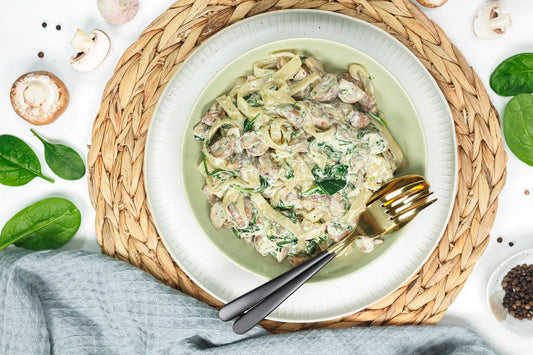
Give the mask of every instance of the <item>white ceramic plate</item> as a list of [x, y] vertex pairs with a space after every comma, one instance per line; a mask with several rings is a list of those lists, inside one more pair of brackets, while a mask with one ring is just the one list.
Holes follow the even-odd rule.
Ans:
[[[444, 96], [428, 72], [409, 50], [387, 33], [367, 23], [343, 15], [313, 10], [288, 10], [259, 15], [233, 25], [220, 32], [194, 52], [169, 84], [160, 101], [151, 123], [145, 153], [144, 174], [148, 200], [159, 233], [168, 250], [181, 268], [204, 290], [222, 302], [226, 302], [265, 282], [265, 278], [249, 272], [232, 262], [214, 246], [198, 224], [187, 204], [180, 168], [180, 154], [184, 135], [191, 133], [184, 131], [190, 111], [205, 86], [213, 76], [235, 58], [260, 45], [283, 39], [309, 37], [335, 41], [352, 47], [370, 56], [392, 73], [405, 89], [413, 101], [420, 116], [427, 143], [427, 177], [438, 200], [432, 207], [424, 211], [424, 217], [415, 219], [406, 232], [386, 254], [359, 271], [338, 279], [305, 285], [268, 317], [272, 320], [287, 322], [310, 322], [326, 320], [354, 313], [385, 297], [404, 283], [422, 266], [436, 246], [448, 222], [456, 190], [457, 160], [453, 120]], [[197, 198], [205, 198], [200, 190]]]
[[520, 320], [509, 315], [507, 310], [502, 305], [505, 292], [501, 285], [503, 279], [508, 272], [517, 265], [525, 264], [529, 265], [533, 264], [533, 249], [529, 249], [518, 252], [507, 259], [495, 269], [488, 282], [486, 293], [487, 302], [494, 318], [508, 331], [522, 337], [529, 338], [533, 337], [533, 321], [525, 319]]

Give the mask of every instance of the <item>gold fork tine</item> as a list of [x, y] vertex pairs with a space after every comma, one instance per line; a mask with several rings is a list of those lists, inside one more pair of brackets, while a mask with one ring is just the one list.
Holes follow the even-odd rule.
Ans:
[[[396, 184], [398, 179], [394, 179], [382, 185], [379, 189], [375, 191], [371, 197], [367, 202], [367, 206], [380, 199], [392, 192], [397, 190]], [[425, 178], [419, 175], [412, 175], [401, 178], [404, 184], [415, 184], [425, 182]]]
[[405, 207], [421, 202], [425, 202], [429, 196], [430, 196], [434, 193], [427, 188], [407, 196], [404, 199], [393, 206], [390, 206], [387, 212], [392, 215], [402, 212]]
[[426, 202], [419, 202], [418, 204], [414, 204], [403, 210], [390, 217], [391, 220], [395, 220], [409, 212], [413, 211], [412, 215], [408, 217], [406, 217], [412, 219], [412, 217], [416, 216], [419, 212], [426, 208], [430, 205], [434, 203], [438, 199], [433, 199], [433, 200]]
[[386, 196], [383, 196], [380, 200], [382, 201], [382, 205], [385, 207], [393, 205], [397, 202], [402, 200], [406, 197], [423, 190], [429, 188], [429, 184], [425, 181], [422, 183], [418, 182], [407, 185], [399, 190], [399, 193], [390, 199], [386, 199]]

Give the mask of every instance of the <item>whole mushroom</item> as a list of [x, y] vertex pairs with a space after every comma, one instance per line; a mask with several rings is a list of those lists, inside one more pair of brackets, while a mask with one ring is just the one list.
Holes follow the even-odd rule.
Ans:
[[417, 0], [417, 2], [426, 7], [432, 8], [439, 7], [446, 3], [448, 1], [446, 0]]
[[107, 55], [110, 49], [110, 39], [102, 30], [93, 30], [90, 35], [79, 29], [77, 29], [76, 33], [71, 43], [72, 46], [77, 49], [76, 54], [71, 57], [71, 64], [73, 68], [79, 71], [91, 71], [101, 64], [104, 59]]
[[46, 71], [35, 71], [24, 74], [17, 79], [12, 86], [10, 93], [11, 104], [18, 115], [30, 123], [36, 125], [43, 125], [48, 124], [56, 120], [64, 111], [68, 105], [69, 101], [69, 93], [64, 83], [55, 75]]
[[512, 23], [510, 15], [508, 13], [502, 14], [499, 6], [493, 3], [489, 3], [480, 10], [476, 16], [473, 23], [473, 29], [475, 36], [481, 39], [493, 39], [501, 36], [505, 34], [506, 30]]

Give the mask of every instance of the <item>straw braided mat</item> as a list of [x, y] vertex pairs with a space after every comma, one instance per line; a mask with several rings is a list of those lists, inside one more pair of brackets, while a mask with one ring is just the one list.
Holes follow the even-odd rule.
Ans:
[[459, 170], [457, 195], [449, 224], [440, 243], [423, 267], [405, 284], [383, 300], [355, 314], [339, 319], [319, 323], [295, 324], [265, 321], [261, 324], [271, 331], [278, 332], [323, 327], [332, 328], [359, 325], [408, 324], [430, 324], [438, 322], [458, 294], [478, 259], [487, 246], [497, 207], [497, 197], [505, 182], [507, 160], [500, 135], [499, 117], [478, 76], [440, 28], [430, 20], [413, 4], [406, 0], [377, 1], [359, 0], [326, 1], [322, 0], [183, 0], [175, 3], [152, 23], [123, 55], [104, 91], [100, 110], [95, 120], [92, 135], [93, 142], [88, 155], [90, 197], [96, 212], [96, 231], [103, 253], [128, 262], [147, 271], [168, 284], [214, 306], [221, 306], [218, 302], [194, 284], [174, 262], [160, 240], [148, 210], [143, 180], [143, 152], [150, 121], [162, 91], [192, 50], [220, 29], [244, 18], [268, 11], [293, 8], [310, 8], [342, 13], [368, 22], [386, 31], [399, 40], [416, 55], [434, 77], [448, 101], [453, 115], [457, 137]]

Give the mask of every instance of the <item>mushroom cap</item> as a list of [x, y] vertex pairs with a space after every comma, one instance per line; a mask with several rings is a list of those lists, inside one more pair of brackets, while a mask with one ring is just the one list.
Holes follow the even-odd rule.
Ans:
[[84, 32], [78, 29], [71, 43], [78, 51], [78, 52], [71, 57], [71, 64], [73, 68], [79, 71], [90, 71], [95, 69], [100, 64], [108, 54], [111, 45], [110, 40], [106, 33], [100, 30], [96, 29], [91, 32], [90, 36]]
[[417, 2], [426, 7], [432, 8], [439, 7], [446, 3], [448, 1], [446, 0], [417, 0]]
[[36, 125], [43, 125], [48, 124], [56, 120], [64, 111], [68, 105], [69, 101], [69, 93], [64, 83], [58, 77], [51, 73], [46, 71], [35, 71], [21, 75], [13, 84], [11, 88], [10, 95], [11, 104], [18, 115], [30, 123]]

